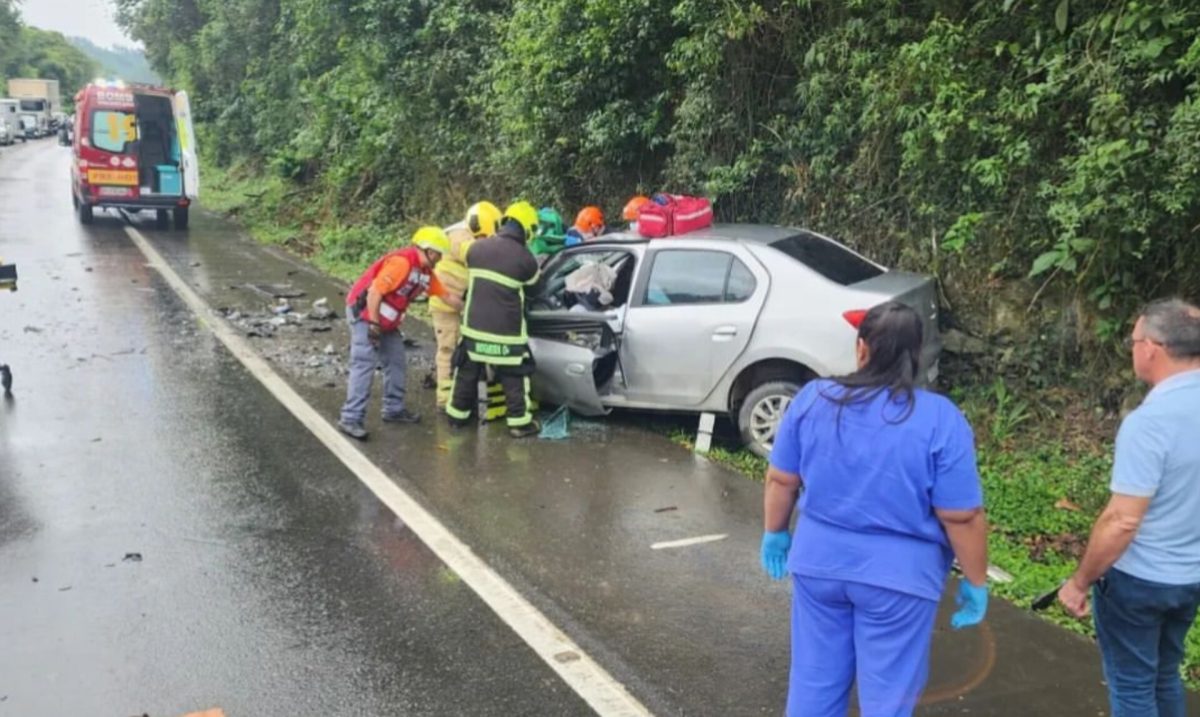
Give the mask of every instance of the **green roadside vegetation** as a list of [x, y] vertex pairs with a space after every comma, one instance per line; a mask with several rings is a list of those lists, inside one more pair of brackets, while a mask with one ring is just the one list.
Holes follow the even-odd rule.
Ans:
[[[423, 223], [449, 224], [473, 201], [523, 198], [572, 213], [585, 203], [599, 203], [613, 218], [630, 194], [664, 190], [712, 198], [719, 220], [801, 225], [819, 230], [892, 267], [937, 276], [945, 325], [967, 349], [947, 355], [941, 383], [973, 420], [993, 524], [992, 561], [1017, 578], [996, 591], [1022, 605], [1070, 571], [1104, 494], [1116, 420], [1138, 397], [1125, 359], [1115, 348], [1138, 304], [1166, 294], [1200, 297], [1200, 243], [1195, 240], [1200, 184], [1200, 6], [1189, 0], [1008, 0], [986, 3], [833, 1], [617, 0], [332, 0], [116, 0], [119, 18], [165, 80], [191, 92], [203, 160], [204, 205], [236, 216], [257, 239], [302, 254], [345, 280]], [[763, 463], [742, 451], [717, 450], [713, 458], [760, 479]], [[1186, 664], [1191, 686], [1200, 686], [1200, 635], [1193, 631]], [[1052, 610], [1047, 616], [1076, 631], [1089, 627]]]
[[14, 0], [0, 0], [0, 97], [7, 96], [7, 80], [11, 78], [33, 78], [56, 79], [60, 82], [60, 95], [66, 107], [72, 107], [74, 93], [94, 77], [98, 66], [92, 59], [71, 44], [61, 33], [43, 30], [23, 25], [19, 4]]

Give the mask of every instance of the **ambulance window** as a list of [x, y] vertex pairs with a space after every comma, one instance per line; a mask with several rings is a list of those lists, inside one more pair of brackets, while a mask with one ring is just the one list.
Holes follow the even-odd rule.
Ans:
[[128, 144], [137, 139], [136, 116], [132, 113], [113, 111], [99, 110], [93, 114], [91, 126], [91, 136], [92, 145], [99, 149], [115, 153], [124, 153]]

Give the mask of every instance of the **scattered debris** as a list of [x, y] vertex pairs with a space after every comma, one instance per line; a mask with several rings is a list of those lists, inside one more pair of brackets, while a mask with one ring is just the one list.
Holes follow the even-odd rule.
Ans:
[[408, 348], [415, 348], [419, 346], [419, 343], [415, 340], [405, 335], [402, 335], [403, 345]]
[[68, 585], [69, 586], [65, 586], [58, 588], [58, 592], [63, 592], [68, 591], [72, 589], [72, 586]]
[[323, 297], [313, 302], [312, 306], [309, 313], [310, 318], [316, 320], [327, 321], [336, 318], [336, 312], [329, 308], [327, 298]]
[[102, 441], [102, 437], [96, 437], [90, 440], [93, 443], [101, 442]]
[[38, 327], [30, 325], [26, 325], [23, 329], [23, 333], [33, 333], [35, 334], [42, 333], [42, 329]]
[[290, 313], [293, 310], [287, 298], [281, 298], [272, 310], [274, 314], [279, 315]]
[[560, 663], [567, 663], [577, 661], [581, 659], [581, 656], [576, 652], [568, 650], [568, 651], [559, 652], [554, 655], [555, 660]]
[[661, 507], [654, 510], [655, 513], [662, 513], [669, 512], [677, 510], [677, 506], [672, 505], [672, 506]]
[[290, 284], [247, 284], [243, 287], [275, 299], [287, 299], [300, 298], [305, 296], [305, 292], [296, 288]]
[[435, 373], [431, 372], [425, 375], [422, 380], [422, 387], [429, 390], [437, 389], [437, 382]]
[[190, 266], [193, 267], [197, 267], [201, 266], [201, 262], [197, 261], [193, 261], [195, 262], [191, 262]]
[[326, 355], [334, 355], [336, 351], [334, 345], [331, 343], [325, 346], [321, 351]]
[[94, 271], [92, 267], [85, 267], [85, 272], [89, 272], [89, 273]]
[[129, 552], [131, 553], [126, 553], [122, 560], [125, 562], [140, 562], [144, 559], [140, 552]]
[[31, 578], [33, 583], [38, 583], [39, 581], [39, 579], [35, 576]]
[[332, 330], [332, 326], [326, 325], [315, 325], [309, 327], [309, 332], [319, 333], [328, 332]]

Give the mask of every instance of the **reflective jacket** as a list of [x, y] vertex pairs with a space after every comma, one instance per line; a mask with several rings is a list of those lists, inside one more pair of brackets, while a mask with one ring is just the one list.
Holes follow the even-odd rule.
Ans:
[[538, 272], [537, 260], [525, 246], [523, 229], [509, 221], [492, 237], [478, 240], [471, 245], [467, 255], [468, 277], [468, 298], [464, 313], [462, 332], [469, 358], [477, 362], [498, 365], [517, 366], [523, 364], [528, 353], [524, 303], [524, 288], [536, 280]]
[[355, 283], [347, 294], [346, 306], [355, 306], [360, 319], [369, 321], [369, 315], [366, 305], [368, 290], [386, 262], [393, 257], [403, 257], [410, 263], [410, 271], [407, 277], [396, 290], [384, 295], [380, 307], [380, 328], [384, 331], [394, 331], [400, 324], [411, 301], [429, 290], [431, 278], [429, 269], [422, 269], [421, 253], [418, 248], [411, 246], [384, 255], [367, 269]]
[[[464, 299], [467, 290], [468, 280], [468, 270], [466, 264], [466, 255], [475, 238], [462, 223], [449, 227], [446, 231], [450, 244], [450, 252], [444, 255], [434, 268], [434, 273], [448, 294]], [[441, 297], [431, 296], [429, 304], [431, 310], [457, 314], [458, 310], [449, 305]]]

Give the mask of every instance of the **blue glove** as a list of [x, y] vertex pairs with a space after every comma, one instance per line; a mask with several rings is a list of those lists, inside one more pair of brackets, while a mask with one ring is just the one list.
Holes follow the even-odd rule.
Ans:
[[953, 629], [959, 629], [976, 625], [983, 621], [987, 611], [988, 597], [988, 590], [986, 583], [982, 586], [973, 586], [965, 579], [960, 579], [958, 595], [956, 597], [956, 604], [961, 608], [951, 616], [951, 625]]
[[761, 549], [761, 560], [763, 569], [772, 579], [781, 580], [785, 578], [787, 574], [786, 564], [791, 542], [791, 537], [789, 532], [785, 530], [776, 532], [764, 532]]

